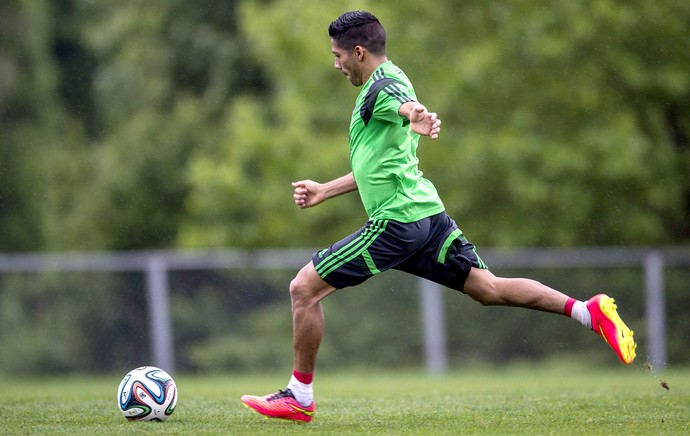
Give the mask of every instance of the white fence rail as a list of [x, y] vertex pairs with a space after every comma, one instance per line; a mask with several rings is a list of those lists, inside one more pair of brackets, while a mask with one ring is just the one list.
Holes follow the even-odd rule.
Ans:
[[[311, 249], [278, 249], [238, 250], [230, 249], [213, 251], [153, 251], [110, 253], [69, 253], [0, 255], [0, 272], [40, 272], [53, 271], [62, 272], [85, 271], [136, 271], [145, 273], [149, 300], [157, 302], [148, 306], [152, 355], [155, 365], [173, 370], [175, 366], [172, 327], [170, 316], [168, 272], [177, 270], [262, 268], [267, 269], [298, 269], [310, 258]], [[667, 266], [690, 266], [690, 247], [650, 248], [556, 248], [482, 249], [482, 257], [495, 270], [510, 268], [546, 269], [551, 268], [603, 268], [638, 267], [644, 269], [647, 329], [649, 336], [647, 354], [655, 368], [662, 369], [667, 361], [664, 271]], [[439, 285], [420, 279], [420, 312], [423, 326], [426, 369], [431, 373], [441, 373], [448, 367], [443, 295]]]

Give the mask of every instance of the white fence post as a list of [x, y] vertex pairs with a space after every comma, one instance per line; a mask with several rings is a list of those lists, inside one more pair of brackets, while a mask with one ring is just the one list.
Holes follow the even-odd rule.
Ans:
[[646, 316], [648, 328], [648, 347], [649, 359], [654, 368], [658, 370], [664, 369], [667, 362], [665, 297], [664, 294], [664, 260], [662, 254], [657, 251], [652, 251], [645, 257], [644, 264], [646, 302]]
[[443, 291], [441, 286], [425, 279], [420, 279], [420, 297], [422, 317], [425, 360], [427, 372], [431, 374], [439, 374], [446, 371], [448, 366], [445, 316], [443, 300]]
[[153, 361], [154, 365], [170, 373], [174, 372], [174, 361], [172, 327], [170, 313], [168, 278], [168, 270], [162, 257], [154, 256], [149, 259], [146, 267], [149, 322], [150, 326], [150, 336]]

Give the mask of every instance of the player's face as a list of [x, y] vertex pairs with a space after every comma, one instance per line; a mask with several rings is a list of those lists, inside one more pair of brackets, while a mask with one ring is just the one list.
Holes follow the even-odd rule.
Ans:
[[350, 51], [340, 48], [334, 40], [331, 40], [332, 46], [332, 52], [335, 57], [334, 67], [348, 77], [349, 81], [355, 86], [360, 86], [363, 84], [361, 71], [359, 67], [359, 61], [355, 55], [355, 50]]

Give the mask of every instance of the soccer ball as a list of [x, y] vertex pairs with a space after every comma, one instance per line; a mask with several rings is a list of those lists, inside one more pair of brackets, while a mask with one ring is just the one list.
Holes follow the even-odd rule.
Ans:
[[126, 419], [131, 420], [156, 421], [165, 421], [173, 412], [177, 403], [177, 387], [171, 376], [160, 368], [149, 366], [144, 366], [132, 370], [123, 378], [118, 388], [118, 405], [121, 412]]

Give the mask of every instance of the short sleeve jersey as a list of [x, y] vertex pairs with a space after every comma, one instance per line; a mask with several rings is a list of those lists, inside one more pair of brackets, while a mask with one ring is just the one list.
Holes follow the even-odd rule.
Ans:
[[362, 88], [353, 111], [349, 132], [350, 158], [352, 171], [365, 209], [370, 219], [388, 219], [407, 223], [417, 221], [444, 211], [444, 206], [433, 184], [425, 178], [418, 168], [417, 148], [420, 136], [411, 130], [408, 119], [398, 113], [400, 106], [409, 101], [416, 101], [416, 96], [411, 83], [403, 71], [388, 60], [378, 67]]

